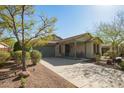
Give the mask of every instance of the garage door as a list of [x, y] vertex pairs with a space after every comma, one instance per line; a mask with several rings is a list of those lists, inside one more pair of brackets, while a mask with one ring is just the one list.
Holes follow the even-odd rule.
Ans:
[[43, 57], [55, 57], [55, 47], [53, 46], [44, 46], [37, 49], [40, 51], [41, 51]]

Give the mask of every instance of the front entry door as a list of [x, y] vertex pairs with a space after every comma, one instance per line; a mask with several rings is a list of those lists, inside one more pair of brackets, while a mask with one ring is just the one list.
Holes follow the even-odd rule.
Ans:
[[69, 56], [70, 50], [70, 46], [71, 45], [67, 44], [65, 46], [65, 56]]

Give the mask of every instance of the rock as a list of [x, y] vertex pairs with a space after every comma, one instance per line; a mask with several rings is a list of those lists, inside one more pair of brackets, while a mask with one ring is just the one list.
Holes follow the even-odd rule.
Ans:
[[19, 76], [22, 77], [26, 77], [30, 76], [30, 75], [29, 71], [24, 71], [20, 72]]
[[107, 60], [107, 65], [112, 65], [112, 60], [110, 59]]

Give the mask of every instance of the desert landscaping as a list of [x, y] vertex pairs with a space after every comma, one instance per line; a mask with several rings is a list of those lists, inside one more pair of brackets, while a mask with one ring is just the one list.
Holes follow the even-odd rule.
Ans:
[[[27, 66], [28, 66], [28, 70], [30, 73], [30, 77], [27, 77], [25, 83], [25, 87], [28, 88], [75, 88], [78, 87], [74, 85], [68, 81], [58, 75], [44, 66], [40, 64], [40, 63], [35, 66], [34, 66], [29, 62]], [[22, 82], [19, 76], [18, 75], [19, 72], [21, 68], [16, 68], [16, 64], [13, 62], [8, 62], [10, 63], [6, 63], [6, 66], [2, 66], [0, 69], [0, 87], [3, 88], [17, 88], [21, 87], [21, 84]], [[16, 76], [14, 72], [17, 72], [17, 74]]]

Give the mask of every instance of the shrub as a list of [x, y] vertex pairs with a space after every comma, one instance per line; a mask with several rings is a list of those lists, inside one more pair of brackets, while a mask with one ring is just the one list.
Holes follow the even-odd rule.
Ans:
[[24, 88], [26, 84], [26, 79], [23, 77], [21, 77], [21, 88]]
[[109, 53], [107, 52], [102, 55], [104, 56], [109, 56]]
[[13, 51], [17, 51], [22, 50], [21, 47], [22, 46], [18, 43], [20, 42], [15, 42]]
[[14, 51], [10, 51], [11, 59], [14, 59]]
[[96, 61], [100, 61], [101, 56], [98, 54], [95, 56], [96, 60]]
[[40, 62], [41, 57], [42, 57], [41, 53], [37, 50], [33, 50], [30, 54], [32, 63], [35, 65], [39, 62]]
[[[16, 42], [14, 45], [14, 51], [17, 51], [22, 50], [21, 45], [20, 46], [19, 42]], [[31, 47], [32, 49], [31, 45], [26, 45], [25, 48], [26, 51], [30, 51]]]
[[117, 52], [110, 52], [109, 56], [111, 57], [109, 58], [113, 58], [112, 59], [116, 57], [117, 56]]
[[119, 65], [123, 71], [124, 69], [124, 61], [123, 61], [119, 63]]
[[108, 52], [104, 53], [104, 56], [108, 56], [113, 59], [114, 58], [117, 56], [117, 52], [115, 51], [106, 51]]
[[0, 51], [0, 63], [3, 63], [9, 60], [10, 58], [10, 53], [6, 51]]
[[[22, 51], [15, 51], [14, 54], [14, 58], [17, 64], [18, 62], [20, 65], [22, 58]], [[30, 53], [28, 52], [26, 52], [26, 60], [29, 60], [30, 58]]]
[[100, 54], [96, 54], [94, 58], [93, 57], [93, 62], [94, 60], [96, 64], [99, 64], [100, 62], [101, 55]]
[[32, 48], [32, 46], [28, 44], [28, 45], [25, 46], [26, 52], [27, 50], [29, 53]]

